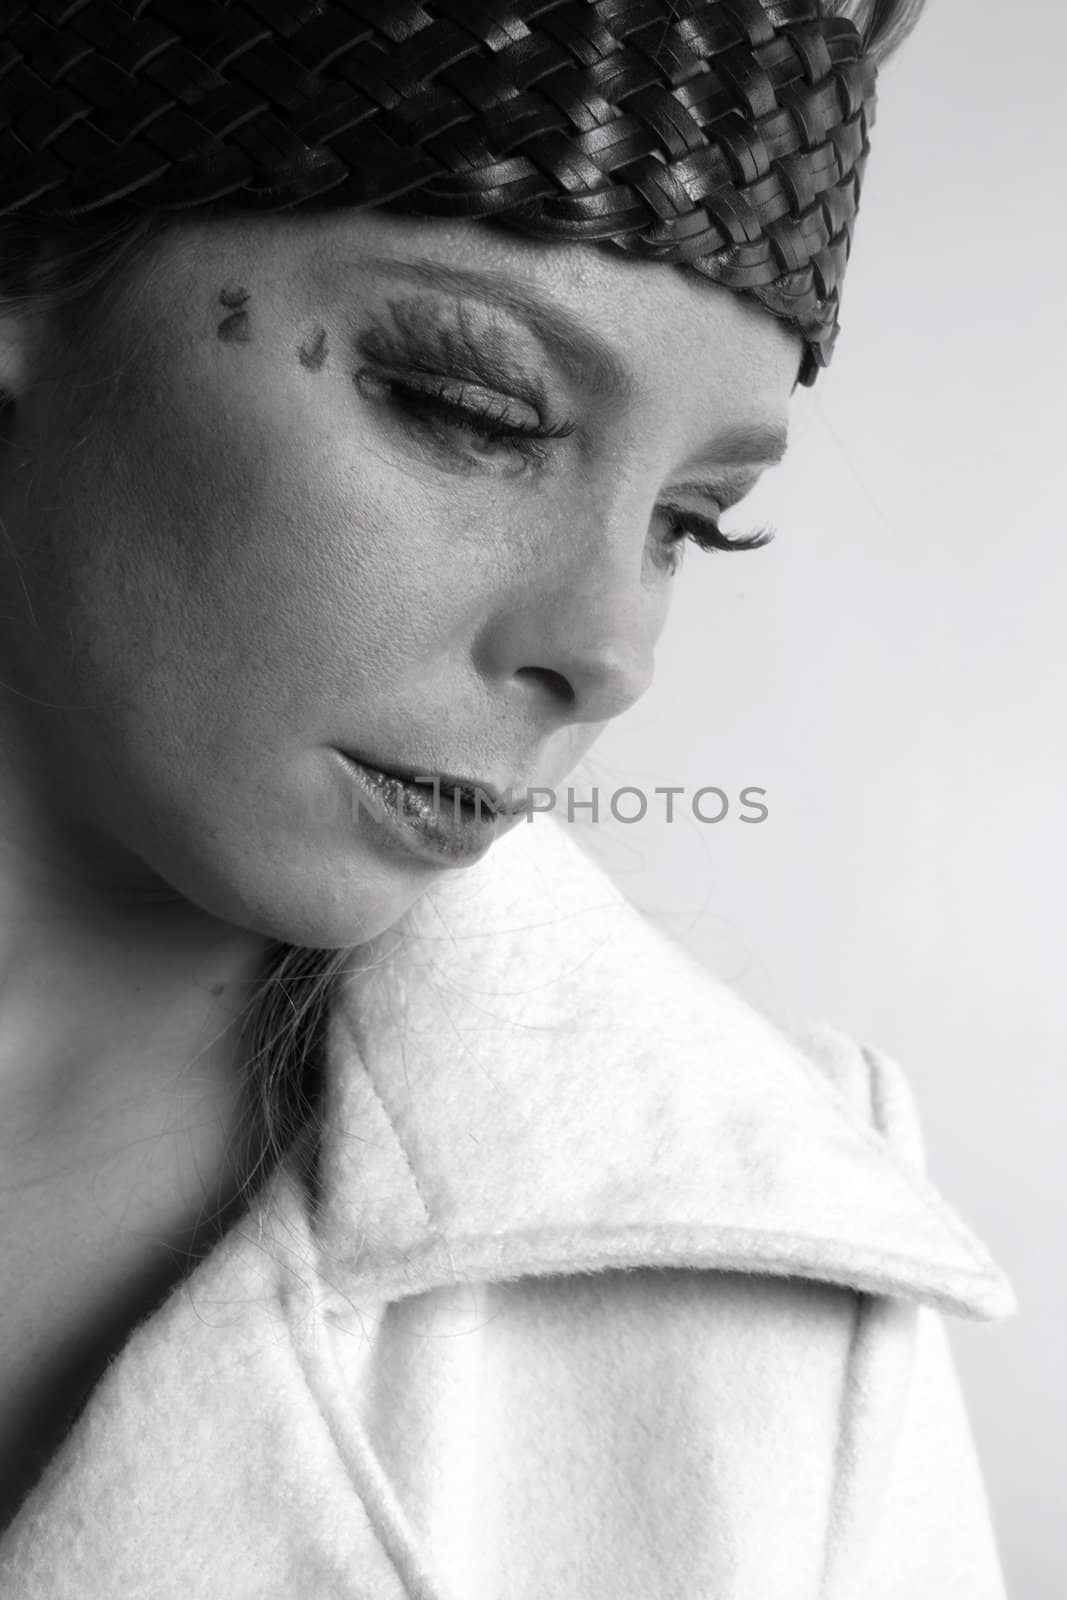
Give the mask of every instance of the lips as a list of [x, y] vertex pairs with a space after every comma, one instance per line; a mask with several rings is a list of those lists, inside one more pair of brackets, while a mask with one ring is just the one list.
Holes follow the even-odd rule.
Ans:
[[[507, 812], [501, 791], [452, 774], [440, 774], [435, 776], [410, 768], [411, 776], [381, 768], [339, 749], [335, 753], [356, 790], [351, 813], [353, 826], [368, 830], [370, 837], [394, 854], [399, 850], [446, 866], [466, 866], [478, 860], [499, 836], [518, 821], [518, 811], [513, 807]], [[473, 790], [473, 803], [463, 804], [461, 798], [463, 785]], [[492, 798], [501, 808], [500, 812], [493, 809]]]
[[354, 753], [346, 752], [366, 767], [424, 790], [427, 794], [454, 802], [453, 796], [458, 795], [461, 802], [473, 808], [506, 816], [523, 815], [529, 810], [529, 799], [514, 796], [525, 796], [526, 791], [518, 786], [501, 789], [489, 780], [462, 776], [453, 773], [435, 772], [428, 766], [385, 765]]

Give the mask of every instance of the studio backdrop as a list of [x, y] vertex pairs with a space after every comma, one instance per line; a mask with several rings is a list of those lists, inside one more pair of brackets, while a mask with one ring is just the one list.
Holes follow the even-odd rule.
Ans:
[[[599, 820], [578, 806], [574, 831], [656, 921], [759, 1005], [787, 1020], [826, 1019], [895, 1056], [908, 1073], [922, 1111], [932, 1175], [985, 1239], [1018, 1290], [1020, 1315], [990, 1327], [949, 1319], [1013, 1597], [1060, 1600], [1067, 1571], [1064, 1239], [1067, 1030], [1064, 717], [1067, 536], [1062, 475], [1066, 363], [1062, 154], [1067, 134], [1060, 79], [1067, 54], [1067, 12], [1054, 0], [1009, 9], [997, 0], [933, 0], [908, 47], [886, 66], [834, 363], [813, 391], [798, 394], [790, 455], [726, 526], [771, 522], [778, 536], [762, 551], [687, 561], [649, 695], [605, 734], [575, 779], [576, 801], [599, 791]], [[680, 788], [669, 823], [663, 788]]]

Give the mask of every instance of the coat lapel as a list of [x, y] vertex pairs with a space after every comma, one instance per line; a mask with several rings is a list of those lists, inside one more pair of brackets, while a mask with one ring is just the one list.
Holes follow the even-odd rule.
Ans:
[[[634, 911], [573, 839], [543, 817], [504, 838], [475, 869], [443, 878], [388, 935], [361, 949], [331, 1017], [316, 1205], [293, 1165], [280, 1168], [250, 1212], [132, 1337], [105, 1374], [72, 1432], [0, 1543], [0, 1592], [17, 1600], [104, 1600], [115, 1593], [163, 1600], [222, 1591], [237, 1600], [287, 1600], [296, 1593], [446, 1600], [449, 1588], [426, 1564], [422, 1524], [396, 1486], [422, 1471], [451, 1531], [456, 1491], [478, 1550], [484, 1550], [480, 1480], [463, 1503], [464, 1427], [435, 1428], [485, 1402], [476, 1338], [403, 1338], [404, 1318], [447, 1317], [454, 1297], [412, 1301], [422, 1290], [482, 1280], [476, 1298], [509, 1278], [643, 1265], [695, 1267], [820, 1280], [990, 1318], [1012, 1310], [1011, 1287], [980, 1244], [928, 1183], [898, 1137], [891, 1148], [870, 1126], [863, 1054], [855, 1048], [837, 1090], [828, 1076]], [[744, 1534], [753, 1509], [768, 1506], [778, 1457], [745, 1455], [751, 1429], [729, 1430], [734, 1391], [752, 1392], [756, 1347], [693, 1350], [683, 1338], [673, 1351], [696, 1400], [717, 1373], [708, 1437], [728, 1439], [726, 1481], [684, 1473], [692, 1522], [715, 1546], [700, 1566], [759, 1556]], [[896, 1406], [903, 1344], [884, 1335], [859, 1344], [880, 1367], [854, 1390], [883, 1418]], [[540, 1570], [540, 1548], [521, 1500], [518, 1544], [500, 1556], [526, 1580]], [[810, 1387], [774, 1407], [769, 1436], [789, 1417], [826, 1419]], [[374, 1439], [367, 1431], [376, 1379], [367, 1366], [379, 1356], [385, 1408]], [[520, 1405], [508, 1426], [529, 1422], [535, 1488], [542, 1423]], [[864, 1313], [894, 1325], [905, 1305], [880, 1297]], [[814, 1362], [810, 1294], [793, 1308]], [[441, 1413], [430, 1379], [451, 1358], [451, 1381]], [[778, 1365], [788, 1307], [768, 1333], [768, 1360]], [[722, 1593], [749, 1594], [737, 1573], [721, 1581]], [[862, 1459], [880, 1462], [880, 1421]], [[670, 1447], [691, 1448], [688, 1416]], [[678, 1546], [684, 1583], [694, 1551]], [[683, 1273], [663, 1294], [689, 1292]], [[715, 1491], [717, 1522], [703, 1514]], [[404, 1378], [392, 1389], [390, 1359]]]
[[516, 826], [474, 868], [442, 878], [393, 929], [359, 951], [330, 1024], [327, 1131], [321, 1154], [322, 1245], [352, 1295], [407, 1295], [448, 1283], [636, 1265], [683, 1266], [793, 1275], [921, 1301], [976, 1319], [1005, 1316], [1016, 1308], [1011, 1286], [984, 1247], [909, 1158], [887, 1142], [871, 1123], [865, 1052], [852, 1045], [855, 1066], [845, 1089], [631, 906], [561, 824], [543, 817]]

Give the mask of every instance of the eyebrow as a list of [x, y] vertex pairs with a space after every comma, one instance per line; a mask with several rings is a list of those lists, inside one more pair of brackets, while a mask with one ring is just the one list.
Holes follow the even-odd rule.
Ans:
[[[430, 258], [399, 259], [372, 255], [359, 258], [359, 269], [388, 276], [392, 281], [407, 281], [437, 289], [476, 296], [515, 315], [552, 351], [563, 370], [597, 398], [612, 404], [632, 404], [638, 396], [638, 384], [631, 369], [621, 356], [567, 309], [552, 304], [493, 269], [465, 269]], [[787, 425], [750, 422], [731, 426], [717, 435], [710, 452], [718, 464], [772, 465], [784, 458], [788, 444]]]

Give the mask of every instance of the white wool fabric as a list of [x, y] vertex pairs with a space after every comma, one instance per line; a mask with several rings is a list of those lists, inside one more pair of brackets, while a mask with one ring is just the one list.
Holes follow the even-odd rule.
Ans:
[[444, 875], [394, 928], [356, 951], [330, 1017], [318, 1192], [311, 1194], [295, 1161], [283, 1166], [226, 1236], [129, 1338], [0, 1543], [0, 1594], [7, 1600], [814, 1600], [1005, 1600], [995, 1535], [944, 1318], [1001, 1319], [1017, 1310], [1008, 1278], [927, 1176], [914, 1095], [894, 1062], [827, 1027], [786, 1038], [635, 910], [564, 825], [543, 814], [505, 835], [476, 866]]

